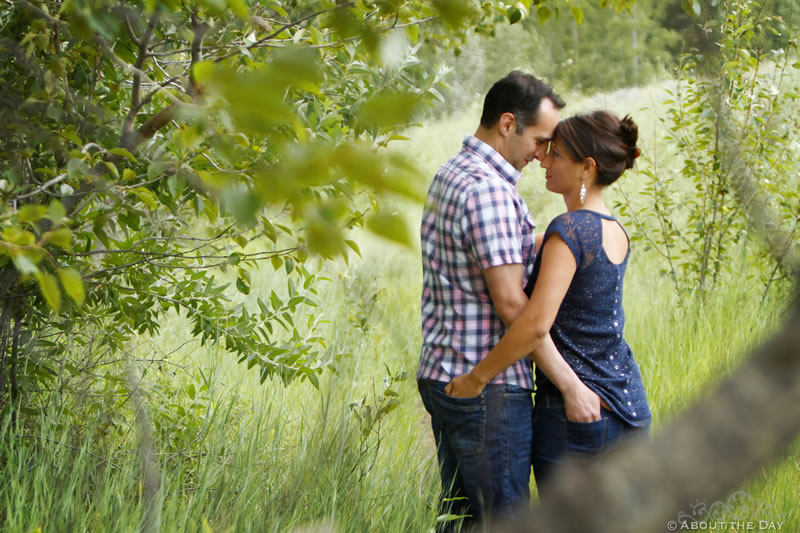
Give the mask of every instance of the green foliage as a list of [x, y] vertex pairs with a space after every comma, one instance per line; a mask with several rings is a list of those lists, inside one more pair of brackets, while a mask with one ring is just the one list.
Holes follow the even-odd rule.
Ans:
[[540, 33], [546, 45], [539, 51], [542, 58], [539, 69], [559, 84], [562, 91], [571, 90], [588, 94], [644, 84], [663, 73], [663, 65], [671, 63], [670, 47], [679, 39], [679, 35], [671, 30], [665, 18], [665, 3], [651, 0], [640, 0], [620, 15], [598, 6], [597, 2], [580, 0], [573, 3], [575, 7], [580, 9], [580, 16], [558, 16], [536, 32]]
[[[751, 236], [754, 220], [749, 218], [747, 204], [756, 199], [738, 194], [735, 179], [745, 179], [756, 187], [753, 193], [768, 198], [768, 207], [779, 215], [780, 228], [796, 243], [800, 196], [797, 176], [798, 80], [796, 43], [790, 40], [790, 48], [766, 50], [759, 48], [764, 32], [775, 31], [776, 18], [760, 11], [753, 1], [730, 1], [723, 3], [724, 13], [720, 20], [708, 23], [709, 31], [719, 35], [719, 55], [687, 54], [677, 70], [677, 86], [668, 99], [667, 142], [675, 145], [677, 152], [668, 156], [680, 160], [680, 170], [676, 172], [656, 156], [649, 158], [641, 172], [646, 179], [640, 193], [647, 198], [646, 206], [631, 213], [645, 242], [659, 251], [666, 260], [662, 274], [669, 275], [675, 290], [683, 297], [697, 292], [703, 297], [708, 291], [716, 289], [723, 274], [738, 276], [745, 274], [734, 270], [737, 256], [751, 256], [767, 287], [775, 280], [789, 276], [788, 266], [766, 251], [761, 241]], [[734, 157], [742, 162], [742, 168], [733, 168]], [[693, 185], [687, 191], [682, 182], [688, 181]]]
[[514, 68], [530, 71], [553, 84], [561, 95], [571, 91], [588, 94], [644, 84], [665, 74], [665, 66], [673, 63], [674, 49], [680, 41], [680, 35], [673, 29], [667, 16], [668, 3], [646, 0], [613, 4], [584, 0], [572, 0], [568, 2], [536, 2], [528, 12], [521, 12], [520, 22], [511, 26], [499, 26], [488, 32], [479, 32], [462, 47], [456, 61], [446, 61], [454, 70], [447, 78], [446, 112], [460, 112], [465, 105], [477, 103], [492, 83]]
[[[396, 1], [316, 2], [170, 1], [46, 2], [24, 0], [0, 5], [0, 78], [2, 85], [0, 172], [0, 406], [50, 384], [24, 377], [31, 364], [53, 370], [67, 387], [96, 364], [98, 355], [114, 361], [138, 335], [155, 335], [171, 311], [187, 317], [192, 334], [203, 343], [220, 343], [242, 363], [257, 370], [262, 380], [278, 375], [285, 383], [297, 378], [317, 383], [321, 372], [336, 360], [316, 331], [320, 319], [316, 302], [319, 262], [359, 251], [347, 232], [363, 224], [389, 239], [410, 243], [405, 219], [381, 207], [386, 197], [421, 198], [420, 183], [412, 163], [383, 149], [438, 98], [441, 78], [418, 59], [419, 47], [457, 45], [469, 27], [492, 28], [511, 7], [501, 3]], [[277, 287], [268, 294], [250, 294], [257, 264], [271, 262]], [[240, 295], [255, 296], [252, 307], [240, 302]], [[53, 369], [75, 367], [74, 377]]]

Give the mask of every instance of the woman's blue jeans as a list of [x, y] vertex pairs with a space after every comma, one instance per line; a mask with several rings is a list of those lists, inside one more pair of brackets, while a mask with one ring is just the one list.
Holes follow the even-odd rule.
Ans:
[[476, 523], [490, 515], [507, 517], [518, 507], [530, 505], [531, 442], [532, 436], [532, 393], [516, 385], [488, 385], [480, 396], [473, 398], [453, 398], [443, 392], [447, 383], [420, 379], [418, 385], [423, 402], [431, 417], [442, 481], [441, 513], [472, 516], [464, 524]]
[[572, 422], [567, 419], [562, 397], [549, 395], [536, 395], [533, 428], [533, 445], [532, 458], [533, 470], [540, 497], [547, 492], [547, 486], [555, 466], [572, 457], [582, 458], [602, 456], [622, 440], [634, 437], [646, 437], [650, 431], [648, 427], [640, 428], [632, 427], [612, 412], [602, 408], [601, 413], [601, 420], [589, 423]]

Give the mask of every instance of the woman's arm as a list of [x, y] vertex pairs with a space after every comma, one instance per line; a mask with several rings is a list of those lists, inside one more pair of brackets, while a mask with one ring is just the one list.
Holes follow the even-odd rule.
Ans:
[[569, 418], [576, 421], [592, 421], [600, 418], [600, 398], [583, 384], [552, 343], [549, 332], [577, 268], [575, 258], [566, 243], [557, 234], [553, 234], [544, 245], [539, 273], [532, 296], [525, 309], [489, 354], [468, 374], [454, 378], [446, 388], [446, 393], [455, 396], [476, 396], [498, 374], [517, 361], [531, 353], [534, 361], [562, 393], [567, 406]]
[[544, 238], [544, 233], [537, 233], [534, 235], [535, 239], [535, 254], [539, 254], [541, 250]]

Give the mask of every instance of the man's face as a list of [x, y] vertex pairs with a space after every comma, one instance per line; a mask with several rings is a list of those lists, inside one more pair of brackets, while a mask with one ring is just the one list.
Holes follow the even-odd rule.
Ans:
[[519, 172], [530, 162], [534, 159], [542, 161], [547, 152], [549, 142], [552, 138], [556, 127], [559, 121], [559, 112], [550, 99], [544, 98], [541, 102], [536, 124], [525, 127], [522, 133], [517, 133], [515, 128], [511, 131], [506, 139], [506, 153], [502, 154]]

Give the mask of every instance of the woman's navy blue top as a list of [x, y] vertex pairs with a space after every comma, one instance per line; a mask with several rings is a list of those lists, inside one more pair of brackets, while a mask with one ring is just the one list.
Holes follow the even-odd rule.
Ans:
[[[555, 346], [580, 379], [606, 402], [613, 412], [629, 424], [636, 427], [648, 426], [651, 417], [640, 372], [630, 348], [623, 338], [624, 314], [622, 303], [623, 279], [630, 250], [621, 264], [612, 263], [606, 254], [602, 242], [602, 219], [615, 221], [614, 217], [587, 210], [578, 210], [560, 215], [551, 222], [545, 233], [544, 242], [554, 234], [559, 234], [575, 257], [577, 269], [550, 331]], [[559, 391], [537, 367], [536, 372], [536, 395], [560, 395]], [[538, 255], [526, 292], [530, 296], [541, 266], [541, 254]]]

